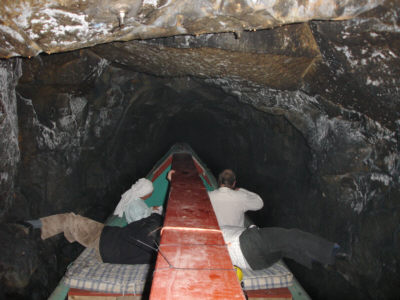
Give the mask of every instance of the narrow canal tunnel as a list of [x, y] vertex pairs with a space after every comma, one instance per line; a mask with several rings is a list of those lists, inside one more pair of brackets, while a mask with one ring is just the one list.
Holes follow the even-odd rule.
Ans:
[[15, 220], [34, 218], [53, 213], [73, 211], [103, 222], [113, 210], [121, 195], [136, 179], [145, 175], [162, 155], [176, 142], [184, 141], [190, 144], [215, 175], [224, 168], [232, 168], [238, 173], [239, 185], [259, 193], [264, 200], [264, 209], [250, 214], [259, 226], [297, 227], [338, 242], [351, 252], [351, 260], [339, 270], [315, 265], [312, 271], [287, 261], [294, 274], [314, 299], [397, 299], [399, 295], [399, 183], [399, 62], [398, 23], [391, 23], [392, 18], [399, 15], [399, 7], [389, 2], [348, 21], [315, 21], [253, 32], [205, 34], [108, 43], [70, 52], [11, 58], [0, 60], [1, 192], [1, 215], [0, 241], [11, 246], [1, 249], [0, 270], [0, 299], [45, 299], [57, 283], [68, 264], [81, 250], [80, 246], [67, 244], [62, 237], [43, 242], [38, 237], [28, 238], [12, 225]]

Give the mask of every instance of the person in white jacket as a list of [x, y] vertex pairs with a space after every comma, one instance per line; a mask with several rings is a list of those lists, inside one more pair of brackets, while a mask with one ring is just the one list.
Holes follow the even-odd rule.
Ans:
[[162, 213], [162, 206], [152, 207], [147, 206], [147, 204], [143, 201], [152, 195], [153, 189], [153, 182], [145, 178], [141, 178], [136, 182], [132, 186], [132, 187], [123, 194], [119, 203], [114, 211], [114, 215], [119, 215], [117, 216], [122, 217], [125, 215], [126, 220], [128, 224], [150, 216], [153, 212]]
[[209, 192], [209, 195], [219, 226], [234, 226], [245, 227], [245, 212], [251, 210], [260, 210], [263, 206], [263, 201], [259, 195], [243, 188], [235, 189], [236, 181], [236, 175], [232, 170], [226, 169], [219, 174], [218, 181], [219, 188], [213, 191]]

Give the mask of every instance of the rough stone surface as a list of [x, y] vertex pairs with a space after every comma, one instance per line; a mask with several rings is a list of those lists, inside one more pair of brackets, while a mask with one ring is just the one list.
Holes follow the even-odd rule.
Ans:
[[0, 143], [0, 217], [1, 220], [12, 204], [14, 197], [14, 181], [16, 174], [17, 165], [20, 159], [20, 153], [18, 145], [18, 127], [17, 106], [15, 90], [15, 87], [21, 74], [21, 66], [20, 61], [16, 60], [12, 61], [0, 61], [0, 130], [1, 134]]
[[25, 56], [34, 56], [42, 52], [52, 53], [73, 50], [98, 44], [114, 41], [128, 41], [134, 39], [144, 39], [185, 34], [192, 35], [221, 32], [235, 32], [240, 35], [243, 30], [256, 30], [270, 28], [289, 23], [306, 22], [313, 19], [326, 20], [333, 19], [337, 20], [349, 18], [375, 7], [383, 2], [379, 0], [347, 1], [330, 0], [322, 1], [295, 0], [291, 1], [248, 1], [244, 0], [226, 1], [204, 0], [193, 1], [181, 0], [168, 1], [162, 0], [118, 0], [114, 1], [100, 0], [3, 0], [0, 12], [2, 23], [0, 27], [0, 57]]
[[[132, 67], [139, 71], [156, 75], [172, 77], [183, 76], [195, 76], [201, 78], [235, 78], [245, 81], [250, 81], [276, 88], [285, 89], [295, 89], [300, 86], [304, 78], [320, 59], [320, 52], [308, 25], [303, 24], [283, 27], [275, 30], [267, 30], [243, 33], [240, 39], [235, 38], [234, 34], [213, 34], [203, 35], [198, 38], [186, 35], [169, 38], [102, 45], [95, 47], [94, 51], [103, 57], [121, 65]], [[264, 45], [271, 45], [267, 49]]]
[[384, 126], [394, 130], [399, 126], [396, 122], [400, 119], [400, 83], [397, 75], [400, 69], [399, 19], [399, 1], [388, 1], [385, 6], [381, 6], [355, 19], [327, 24], [322, 22], [314, 22], [311, 27], [322, 54], [320, 70], [315, 73], [319, 76], [307, 82], [309, 93], [313, 94], [317, 93], [350, 110], [361, 112], [377, 121]]
[[29, 234], [25, 228], [20, 225], [11, 223], [7, 224], [2, 223], [0, 226], [0, 241], [3, 246], [0, 250], [0, 299], [47, 299], [62, 276], [71, 259], [82, 251], [82, 247], [77, 247], [73, 244], [68, 244], [63, 241], [61, 236], [56, 237], [48, 241], [40, 241], [40, 232], [36, 231]]
[[[393, 280], [387, 281], [387, 278], [398, 278], [398, 262], [399, 258], [398, 235], [393, 233], [398, 231], [399, 216], [398, 211], [399, 179], [399, 154], [396, 133], [382, 127], [374, 121], [357, 113], [341, 109], [335, 117], [331, 117], [323, 109], [325, 100], [310, 97], [300, 92], [279, 92], [257, 88], [252, 93], [247, 90], [243, 92], [241, 85], [218, 81], [213, 84], [224, 86], [224, 90], [233, 95], [239, 95], [239, 99], [245, 103], [252, 102], [258, 109], [271, 113], [283, 114], [291, 124], [301, 131], [311, 152], [312, 158], [307, 161], [308, 177], [294, 177], [281, 170], [277, 173], [272, 167], [274, 163], [258, 166], [267, 170], [256, 174], [268, 182], [263, 190], [263, 198], [269, 200], [262, 211], [254, 216], [262, 225], [278, 225], [286, 227], [297, 227], [326, 236], [344, 246], [352, 255], [351, 262], [340, 271], [349, 282], [363, 288], [367, 295], [361, 296], [382, 299], [386, 297], [381, 291], [381, 285], [391, 284], [388, 294], [397, 295], [399, 292]], [[340, 295], [335, 293], [330, 296], [334, 299]], [[320, 294], [318, 298], [326, 298], [329, 296]], [[297, 188], [296, 197], [291, 193]], [[384, 253], [379, 249], [388, 249]], [[302, 275], [298, 278], [302, 283]]]
[[[98, 163], [91, 161], [84, 161], [95, 148], [101, 147], [110, 137], [109, 126], [115, 127], [122, 112], [117, 108], [113, 110], [112, 101], [121, 101], [120, 96], [116, 93], [117, 99], [106, 99], [110, 104], [110, 109], [105, 110], [101, 104], [97, 109], [89, 110], [90, 103], [85, 91], [94, 84], [94, 80], [100, 76], [107, 65], [105, 61], [95, 56], [72, 54], [57, 62], [50, 58], [46, 63], [40, 60], [30, 62], [24, 65], [24, 75], [20, 82], [19, 111], [20, 117], [20, 135], [22, 155], [19, 180], [22, 194], [28, 196], [30, 203], [36, 203], [32, 208], [32, 214], [38, 217], [44, 214], [72, 209], [80, 202], [80, 211], [89, 205], [84, 196], [83, 191], [87, 185], [92, 186], [94, 193], [105, 193], [96, 185], [101, 185], [103, 189], [108, 183], [99, 178], [86, 178], [84, 164]], [[75, 203], [70, 203], [69, 208], [64, 205], [74, 199]], [[48, 106], [47, 99], [51, 99], [52, 105]], [[35, 74], [33, 78], [28, 74]], [[42, 82], [49, 82], [43, 86]], [[104, 100], [100, 97], [97, 101]]]
[[2, 279], [2, 283], [8, 290], [18, 290], [27, 286], [31, 279], [32, 275], [38, 267], [38, 253], [36, 244], [24, 231], [24, 229], [15, 225], [2, 225], [0, 228], [0, 241], [3, 246], [0, 251], [0, 256], [8, 260], [2, 259], [0, 262], [0, 278]]

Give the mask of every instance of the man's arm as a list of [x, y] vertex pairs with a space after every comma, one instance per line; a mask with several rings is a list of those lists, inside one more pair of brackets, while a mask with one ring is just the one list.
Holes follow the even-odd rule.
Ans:
[[243, 194], [244, 201], [243, 203], [246, 210], [258, 210], [262, 208], [264, 203], [263, 202], [262, 198], [257, 194], [253, 192], [247, 190], [243, 188], [241, 188], [237, 191]]

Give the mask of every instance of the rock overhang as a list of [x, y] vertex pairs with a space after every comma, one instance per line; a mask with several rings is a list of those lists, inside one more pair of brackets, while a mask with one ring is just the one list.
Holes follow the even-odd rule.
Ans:
[[115, 41], [127, 41], [137, 39], [145, 39], [178, 35], [197, 35], [209, 33], [228, 32], [235, 32], [239, 37], [243, 31], [248, 31], [272, 28], [286, 24], [305, 22], [312, 20], [341, 20], [350, 18], [369, 10], [384, 2], [380, 0], [346, 1], [333, 0], [321, 1], [295, 0], [290, 1], [246, 0], [225, 1], [207, 0], [192, 1], [182, 0], [137, 0], [133, 1], [123, 0], [108, 1], [101, 0], [3, 0], [0, 9], [2, 20], [0, 27], [0, 57], [5, 58], [17, 56], [31, 57], [43, 52], [50, 53], [69, 51]]

